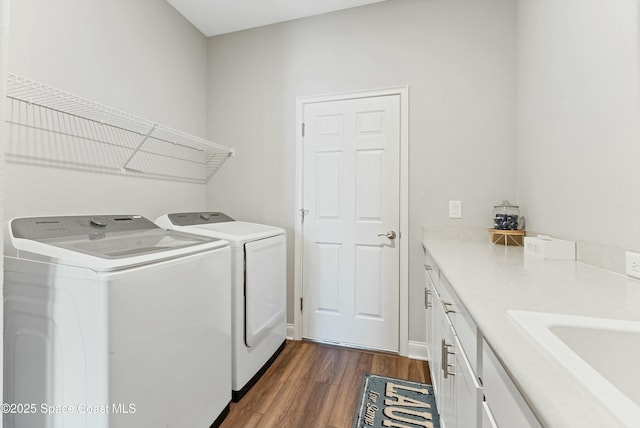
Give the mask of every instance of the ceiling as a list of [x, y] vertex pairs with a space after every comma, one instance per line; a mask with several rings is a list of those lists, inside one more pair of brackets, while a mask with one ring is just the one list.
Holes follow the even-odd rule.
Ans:
[[167, 0], [171, 5], [207, 37], [296, 19], [383, 1], [386, 0]]

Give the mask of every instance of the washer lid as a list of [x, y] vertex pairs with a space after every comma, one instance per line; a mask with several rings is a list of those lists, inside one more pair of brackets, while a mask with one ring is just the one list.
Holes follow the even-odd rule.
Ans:
[[111, 271], [173, 258], [227, 246], [227, 241], [169, 230], [162, 229], [142, 216], [124, 216], [76, 216], [20, 218], [11, 220], [9, 230], [12, 243], [20, 257], [85, 267], [98, 271]]

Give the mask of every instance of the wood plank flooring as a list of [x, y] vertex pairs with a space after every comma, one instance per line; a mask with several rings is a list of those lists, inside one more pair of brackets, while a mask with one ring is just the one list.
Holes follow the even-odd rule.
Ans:
[[287, 341], [283, 351], [252, 389], [237, 403], [232, 403], [230, 412], [220, 428], [350, 428], [353, 419], [363, 375], [366, 372], [431, 384], [428, 362], [376, 352], [330, 346], [303, 341]]

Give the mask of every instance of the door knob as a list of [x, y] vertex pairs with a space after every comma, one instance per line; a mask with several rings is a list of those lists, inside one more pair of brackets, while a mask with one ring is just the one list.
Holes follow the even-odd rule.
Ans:
[[389, 239], [392, 240], [396, 239], [396, 232], [392, 230], [386, 233], [376, 235], [378, 236], [385, 236]]

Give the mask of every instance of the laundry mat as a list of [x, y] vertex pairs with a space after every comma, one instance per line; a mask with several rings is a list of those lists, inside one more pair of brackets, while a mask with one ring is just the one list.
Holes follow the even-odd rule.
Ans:
[[439, 418], [433, 393], [433, 389], [431, 385], [365, 373], [352, 428], [366, 428], [401, 427], [412, 428], [416, 427], [433, 428], [440, 428]]

